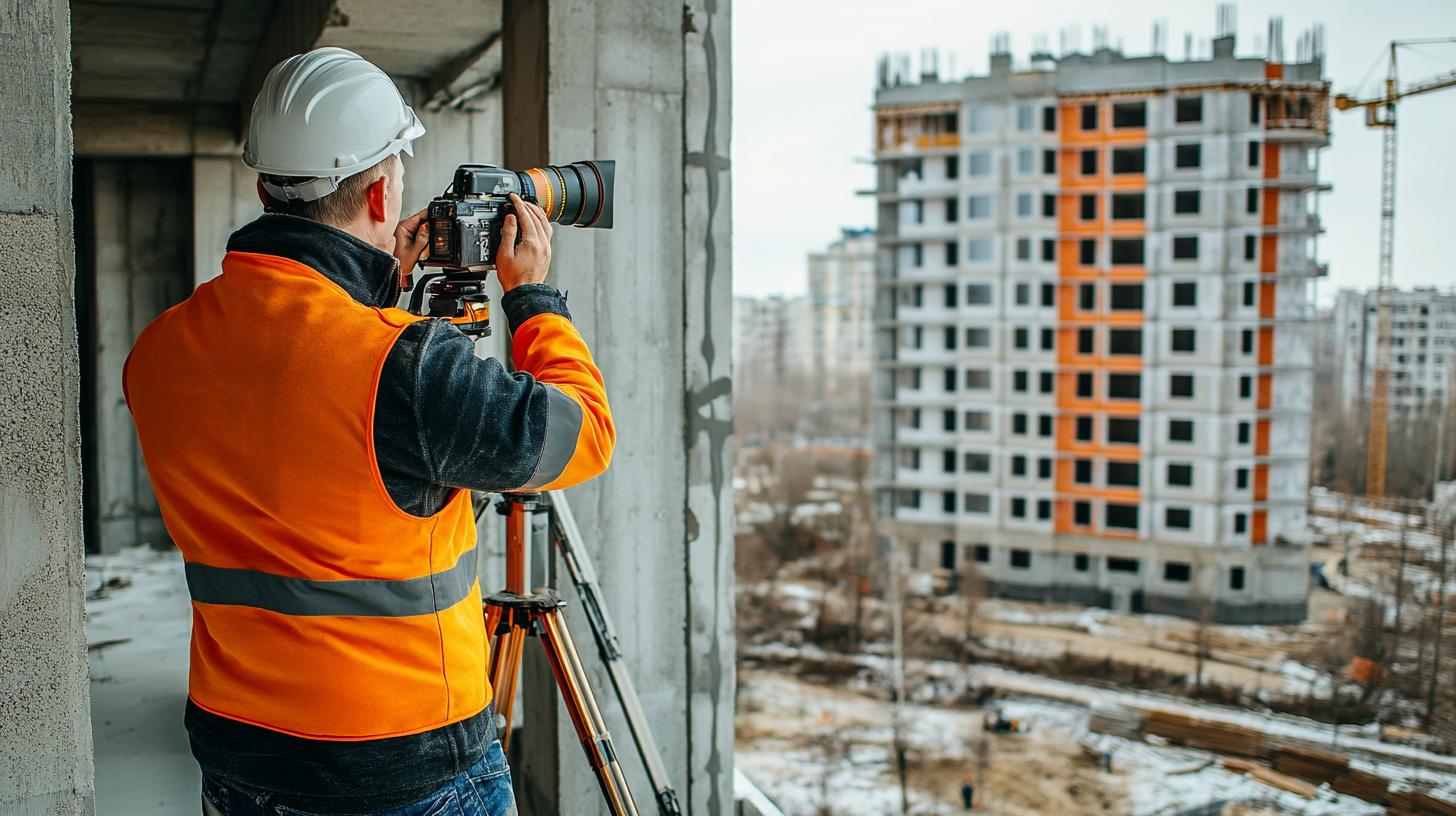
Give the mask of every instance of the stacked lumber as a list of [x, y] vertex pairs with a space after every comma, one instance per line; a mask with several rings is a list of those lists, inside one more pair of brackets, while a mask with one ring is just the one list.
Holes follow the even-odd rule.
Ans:
[[1249, 775], [1253, 778], [1269, 786], [1296, 794], [1306, 799], [1314, 799], [1319, 790], [1313, 785], [1277, 771], [1266, 767], [1261, 766], [1254, 769]]
[[1222, 757], [1221, 766], [1228, 771], [1249, 776], [1271, 787], [1293, 793], [1308, 799], [1314, 799], [1318, 794], [1317, 787], [1287, 774], [1279, 772], [1258, 761], [1233, 757]]
[[1164, 738], [1175, 744], [1222, 754], [1265, 759], [1271, 757], [1272, 749], [1262, 732], [1234, 724], [1207, 720], [1173, 712], [1158, 710], [1148, 710], [1144, 713], [1143, 732]]
[[1388, 781], [1378, 775], [1365, 771], [1352, 768], [1328, 781], [1332, 788], [1342, 794], [1349, 795], [1374, 804], [1384, 804], [1388, 799]]
[[1411, 791], [1394, 790], [1389, 792], [1389, 802], [1387, 813], [1391, 816], [1456, 816], [1456, 804], [1439, 799], [1428, 794]]
[[1388, 797], [1388, 784], [1386, 780], [1372, 773], [1350, 767], [1348, 758], [1342, 755], [1316, 749], [1288, 746], [1282, 746], [1276, 751], [1275, 768], [1281, 772], [1313, 781], [1319, 784], [1329, 784], [1335, 791], [1375, 804], [1386, 804]]
[[1348, 758], [1343, 755], [1313, 748], [1281, 746], [1275, 754], [1275, 767], [1282, 772], [1305, 778], [1326, 781], [1346, 771], [1349, 766]]
[[1113, 704], [1098, 704], [1092, 706], [1089, 719], [1089, 729], [1094, 732], [1133, 739], [1138, 739], [1141, 735], [1143, 724], [1143, 712], [1139, 709]]

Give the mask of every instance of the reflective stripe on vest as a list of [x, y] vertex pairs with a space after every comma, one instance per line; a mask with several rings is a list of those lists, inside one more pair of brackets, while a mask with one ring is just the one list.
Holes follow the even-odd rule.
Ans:
[[278, 575], [254, 570], [222, 568], [193, 563], [184, 565], [191, 598], [196, 602], [219, 605], [252, 607], [295, 616], [335, 615], [339, 616], [400, 617], [435, 613], [452, 607], [469, 595], [477, 576], [476, 550], [472, 549], [461, 556], [454, 567], [424, 577], [398, 580], [368, 579], [321, 581]]

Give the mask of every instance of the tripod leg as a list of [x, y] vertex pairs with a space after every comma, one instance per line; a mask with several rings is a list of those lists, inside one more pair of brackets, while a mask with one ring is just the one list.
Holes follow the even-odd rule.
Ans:
[[639, 812], [617, 758], [611, 738], [589, 685], [578, 654], [562, 617], [554, 609], [542, 613], [542, 637], [551, 666], [576, 732], [596, 776], [610, 810], [616, 816], [636, 816]]
[[[489, 680], [497, 713], [506, 724], [500, 737], [503, 749], [508, 749], [511, 732], [510, 725], [512, 718], [521, 659], [528, 632], [520, 626], [513, 612], [490, 606], [487, 613], [487, 622], [494, 616], [496, 625], [486, 630], [493, 635], [490, 646]], [[499, 623], [503, 616], [511, 624], [503, 631], [499, 631]]]

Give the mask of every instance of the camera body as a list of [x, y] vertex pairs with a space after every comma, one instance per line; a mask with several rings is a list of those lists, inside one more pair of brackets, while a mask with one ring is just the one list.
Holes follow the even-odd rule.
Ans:
[[535, 201], [534, 186], [527, 176], [492, 165], [462, 165], [457, 168], [451, 189], [445, 194], [432, 200], [429, 205], [430, 249], [425, 265], [457, 270], [486, 271], [494, 268], [504, 216], [514, 210], [507, 195], [514, 193], [527, 200]]
[[453, 271], [487, 272], [495, 267], [504, 217], [514, 210], [508, 198], [513, 193], [540, 206], [550, 221], [571, 226], [594, 228], [611, 228], [613, 217], [615, 163], [606, 159], [545, 166], [519, 172], [488, 164], [470, 164], [457, 166], [452, 184], [443, 195], [432, 200], [428, 209], [431, 238], [429, 256], [423, 265]]
[[518, 172], [487, 164], [460, 164], [446, 193], [431, 200], [427, 212], [430, 235], [428, 257], [421, 261], [422, 265], [440, 270], [425, 275], [411, 294], [410, 312], [448, 319], [469, 336], [489, 335], [489, 300], [483, 282], [496, 265], [505, 216], [515, 211], [509, 197], [512, 193], [541, 206], [550, 221], [566, 225], [593, 228], [611, 228], [613, 221], [615, 163], [607, 159], [533, 168]]

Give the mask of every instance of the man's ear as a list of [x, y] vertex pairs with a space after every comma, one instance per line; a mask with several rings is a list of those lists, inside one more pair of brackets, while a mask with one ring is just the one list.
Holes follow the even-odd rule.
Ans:
[[272, 200], [270, 195], [267, 192], [260, 177], [256, 184], [256, 188], [259, 200], [266, 210], [270, 205]]
[[387, 220], [386, 200], [389, 177], [387, 174], [374, 180], [367, 188], [367, 204], [371, 221], [381, 223]]

